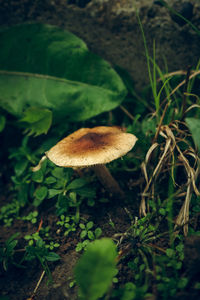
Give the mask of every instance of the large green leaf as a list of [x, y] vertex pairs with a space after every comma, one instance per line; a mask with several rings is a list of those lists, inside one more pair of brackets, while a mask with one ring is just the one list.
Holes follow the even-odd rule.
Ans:
[[98, 56], [90, 52], [83, 41], [71, 33], [51, 25], [35, 24], [23, 24], [0, 30], [0, 106], [12, 114], [18, 117], [22, 117], [24, 110], [30, 107], [39, 107], [51, 110], [53, 114], [53, 121], [57, 122], [64, 118], [67, 121], [76, 121], [85, 120], [103, 112], [113, 109], [119, 105], [123, 100], [126, 94], [126, 89], [121, 79], [108, 63]]
[[107, 238], [102, 238], [101, 240], [97, 240], [89, 244], [85, 252], [79, 260], [75, 268], [75, 278], [78, 286], [81, 297], [85, 300], [95, 300], [99, 299], [104, 295], [111, 285], [113, 277], [117, 274], [116, 261], [117, 254], [116, 247], [112, 240]]
[[26, 128], [25, 132], [29, 134], [27, 135], [36, 134], [34, 135], [39, 135], [43, 133], [47, 133], [47, 132], [51, 125], [52, 121], [52, 112], [47, 109], [34, 107], [29, 107], [26, 111], [25, 109], [24, 115], [20, 120], [21, 122], [25, 122], [26, 124]]

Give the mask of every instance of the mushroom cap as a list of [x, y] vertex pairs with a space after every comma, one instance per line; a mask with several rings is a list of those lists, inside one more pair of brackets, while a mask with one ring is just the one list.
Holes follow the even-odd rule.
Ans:
[[86, 167], [99, 164], [103, 164], [107, 163], [124, 155], [129, 151], [130, 151], [135, 144], [138, 139], [132, 134], [123, 132], [120, 127], [113, 127], [100, 126], [92, 128], [83, 128], [76, 131], [63, 139], [59, 142], [47, 152], [46, 151], [46, 156], [55, 164], [59, 166], [66, 167]]

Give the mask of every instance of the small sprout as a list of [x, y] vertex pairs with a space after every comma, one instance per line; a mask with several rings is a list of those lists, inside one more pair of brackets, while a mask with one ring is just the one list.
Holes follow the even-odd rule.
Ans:
[[114, 283], [118, 283], [118, 278], [116, 277], [114, 277], [112, 281]]
[[44, 237], [49, 239], [50, 237], [49, 230], [50, 232], [50, 227], [48, 226], [44, 227], [41, 227], [40, 232], [40, 234]]
[[79, 252], [86, 249], [91, 240], [92, 241], [93, 241], [97, 239], [101, 236], [102, 232], [101, 228], [99, 227], [94, 230], [93, 231], [94, 223], [93, 221], [90, 221], [85, 224], [84, 223], [80, 223], [79, 226], [82, 230], [80, 234], [80, 238], [84, 241], [83, 242], [79, 242], [76, 247], [76, 251]]
[[74, 279], [73, 282], [72, 280], [69, 284], [69, 287], [72, 288], [75, 286], [76, 282]]
[[42, 241], [42, 239], [39, 234], [39, 232], [36, 232], [31, 235], [26, 235], [25, 234], [24, 239], [28, 241], [28, 245], [31, 246], [33, 246], [35, 242]]
[[54, 250], [54, 249], [59, 247], [60, 245], [61, 244], [51, 241], [50, 244], [47, 244], [46, 247], [47, 248], [50, 250]]
[[0, 247], [0, 262], [2, 263], [3, 267], [3, 268], [6, 272], [8, 269], [8, 264], [10, 263], [15, 264], [13, 256], [14, 256], [15, 248], [18, 242], [19, 241], [15, 239], [19, 236], [19, 233], [15, 233], [7, 240], [3, 246], [4, 247]]
[[62, 215], [61, 214], [60, 219], [56, 224], [61, 226], [65, 228], [66, 229], [64, 233], [64, 236], [67, 236], [71, 233], [69, 232], [73, 232], [76, 231], [77, 225], [76, 221], [76, 217], [74, 216], [66, 216]]
[[91, 221], [85, 224], [81, 223], [80, 222], [79, 226], [82, 230], [80, 236], [81, 239], [88, 238], [90, 239], [88, 240], [95, 240], [95, 239], [99, 238], [102, 232], [101, 228], [96, 228], [94, 232], [92, 229], [94, 225], [95, 224]]
[[89, 240], [84, 240], [83, 242], [79, 242], [77, 245], [75, 250], [77, 251], [75, 252], [79, 252], [83, 250], [86, 250], [87, 247], [90, 242]]
[[22, 217], [21, 219], [25, 221], [29, 221], [33, 224], [35, 224], [37, 222], [38, 212], [36, 211], [32, 211], [34, 212], [30, 212], [27, 216]]

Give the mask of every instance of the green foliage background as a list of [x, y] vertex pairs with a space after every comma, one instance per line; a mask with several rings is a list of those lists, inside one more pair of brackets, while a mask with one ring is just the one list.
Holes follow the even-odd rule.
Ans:
[[[51, 113], [53, 113], [53, 122], [59, 122], [65, 118], [65, 122], [86, 120], [103, 112], [111, 110], [117, 107], [124, 99], [127, 92], [126, 88], [121, 79], [111, 66], [111, 65], [98, 56], [90, 52], [83, 41], [71, 33], [51, 25], [35, 24], [23, 24], [0, 30], [0, 107], [17, 117], [29, 123], [31, 133], [40, 134], [42, 130], [37, 131], [39, 126], [34, 126], [33, 118], [35, 106], [38, 109], [48, 109], [49, 114], [47, 117], [47, 110], [42, 115], [42, 111], [39, 112], [40, 116], [35, 122], [40, 122], [40, 128], [44, 127], [43, 132], [46, 133], [51, 123]], [[22, 114], [28, 109], [25, 116]]]

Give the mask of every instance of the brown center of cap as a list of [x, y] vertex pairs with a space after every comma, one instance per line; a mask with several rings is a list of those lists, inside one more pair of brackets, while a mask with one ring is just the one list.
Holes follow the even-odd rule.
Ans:
[[102, 134], [90, 132], [86, 134], [77, 139], [73, 139], [71, 140], [70, 153], [79, 153], [79, 156], [81, 153], [85, 153], [88, 151], [94, 151], [105, 146], [110, 144], [111, 142], [110, 137], [111, 139], [111, 135], [109, 133], [103, 134]]
[[96, 133], [91, 133], [93, 132], [89, 133], [88, 133], [81, 137], [76, 141], [75, 142], [76, 146], [81, 146], [81, 148], [86, 148], [84, 149], [91, 148], [101, 146], [106, 144], [105, 141], [105, 137], [109, 135], [108, 134], [104, 135]]
[[128, 133], [124, 133], [120, 128], [116, 127], [97, 126], [93, 128], [83, 128], [78, 130], [71, 134], [67, 137], [63, 139], [53, 147], [46, 153], [47, 157], [57, 165], [59, 166], [72, 167], [81, 167], [107, 163], [124, 155], [131, 150], [137, 140], [137, 138], [133, 135]]

